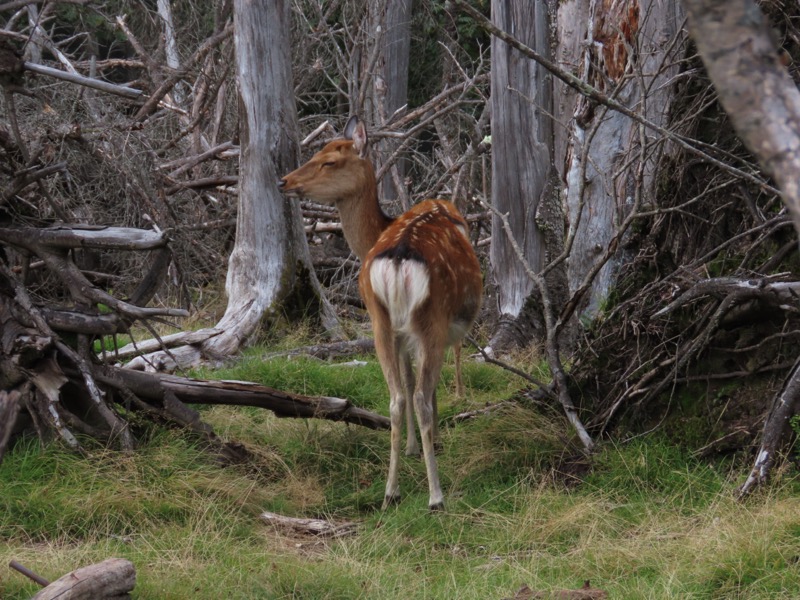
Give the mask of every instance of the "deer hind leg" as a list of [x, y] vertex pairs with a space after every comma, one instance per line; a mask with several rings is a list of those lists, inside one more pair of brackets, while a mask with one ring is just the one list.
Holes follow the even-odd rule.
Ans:
[[462, 373], [461, 357], [462, 343], [463, 342], [459, 341], [453, 345], [455, 364], [455, 368], [456, 388], [455, 392], [457, 398], [463, 398], [465, 394]]
[[400, 500], [400, 491], [398, 479], [398, 472], [403, 421], [406, 403], [410, 403], [410, 398], [403, 384], [400, 366], [400, 356], [403, 351], [397, 337], [392, 330], [388, 314], [382, 310], [377, 314], [372, 314], [373, 328], [375, 339], [376, 352], [389, 390], [390, 402], [391, 446], [389, 468], [383, 508]]
[[408, 456], [420, 456], [420, 447], [416, 435], [416, 429], [414, 413], [414, 404], [412, 400], [414, 391], [415, 384], [410, 352], [406, 348], [402, 348], [399, 354], [399, 362], [401, 382], [407, 400], [405, 404], [406, 424], [406, 445], [405, 454]]
[[429, 510], [434, 511], [443, 510], [444, 506], [442, 489], [439, 482], [437, 460], [435, 454], [435, 444], [438, 428], [436, 421], [438, 414], [436, 405], [435, 390], [442, 369], [444, 346], [421, 348], [419, 354], [417, 382], [414, 398], [415, 409], [418, 420], [429, 487]]

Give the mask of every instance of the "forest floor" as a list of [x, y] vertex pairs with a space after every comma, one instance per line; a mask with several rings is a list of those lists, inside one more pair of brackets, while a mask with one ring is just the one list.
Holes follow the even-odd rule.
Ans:
[[[387, 433], [328, 421], [281, 419], [256, 408], [218, 407], [200, 409], [203, 417], [224, 438], [243, 442], [257, 457], [252, 465], [224, 466], [187, 432], [142, 422], [138, 433], [143, 443], [132, 456], [96, 446], [85, 459], [54, 445], [44, 448], [34, 439], [20, 441], [6, 455], [0, 470], [0, 599], [28, 599], [39, 587], [6, 566], [12, 558], [51, 580], [78, 567], [116, 556], [132, 560], [138, 573], [134, 599], [352, 599], [512, 599], [523, 586], [541, 592], [580, 588], [586, 580], [613, 599], [800, 598], [800, 478], [789, 462], [769, 488], [740, 503], [733, 495], [751, 457], [698, 459], [688, 447], [658, 432], [624, 444], [605, 441], [591, 461], [576, 460], [577, 448], [560, 413], [550, 408], [509, 403], [502, 409], [442, 429], [443, 447], [439, 459], [447, 510], [439, 515], [428, 513], [425, 468], [419, 459], [403, 457], [401, 469], [402, 503], [384, 512], [380, 509], [389, 456]], [[267, 348], [253, 348], [228, 368], [199, 376], [255, 381], [294, 392], [346, 397], [365, 408], [387, 414], [388, 398], [379, 367], [372, 356], [338, 365], [304, 358], [263, 360]], [[494, 366], [469, 362], [465, 367], [467, 398], [454, 398], [451, 356], [438, 391], [441, 419], [513, 396], [520, 380]], [[357, 523], [354, 534], [328, 538], [276, 528], [259, 518], [263, 512]]]

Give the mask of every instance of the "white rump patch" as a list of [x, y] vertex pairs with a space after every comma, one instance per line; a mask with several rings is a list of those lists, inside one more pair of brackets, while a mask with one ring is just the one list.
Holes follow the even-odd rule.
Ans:
[[423, 263], [412, 260], [404, 260], [397, 262], [390, 258], [378, 258], [373, 261], [370, 270], [370, 279], [373, 290], [377, 298], [387, 309], [391, 320], [392, 326], [396, 331], [409, 332], [411, 314], [429, 296], [429, 277], [427, 269]]

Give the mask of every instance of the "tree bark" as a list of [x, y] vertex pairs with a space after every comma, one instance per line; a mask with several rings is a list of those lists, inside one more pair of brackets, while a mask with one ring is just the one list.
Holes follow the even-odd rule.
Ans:
[[[607, 250], [617, 234], [618, 226], [633, 209], [638, 198], [654, 196], [656, 166], [664, 147], [660, 144], [648, 149], [641, 124], [620, 112], [608, 110], [569, 86], [557, 84], [554, 93], [554, 113], [556, 122], [569, 124], [555, 129], [555, 164], [563, 181], [567, 229], [566, 242], [569, 250], [568, 275], [571, 294], [588, 284], [589, 288], [577, 311], [591, 318], [597, 313], [613, 287], [619, 267], [627, 259], [621, 251], [607, 256]], [[657, 126], [666, 126], [675, 89], [669, 82], [677, 75], [683, 46], [679, 42], [683, 20], [681, 8], [677, 3], [650, 0], [636, 0], [622, 3], [594, 2], [565, 2], [558, 5], [555, 60], [567, 72], [576, 72], [581, 81], [604, 93]]]
[[[536, 216], [552, 165], [552, 84], [544, 68], [498, 38], [491, 39], [491, 64], [492, 202], [497, 211], [508, 215], [513, 235], [533, 271], [540, 272], [545, 260], [544, 238], [536, 223]], [[507, 236], [503, 234], [503, 225], [496, 214], [492, 222], [493, 234], [490, 247], [491, 273], [497, 288], [498, 312], [507, 329], [519, 317], [526, 299], [534, 288]], [[492, 0], [492, 22], [501, 29], [512, 33], [522, 42], [546, 57], [550, 49], [548, 8], [546, 0], [525, 1]], [[502, 327], [489, 343], [494, 351], [504, 351], [507, 346], [525, 343], [525, 339], [511, 340], [507, 331]]]
[[[371, 119], [375, 126], [382, 127], [398, 109], [407, 104], [408, 88], [408, 77], [411, 39], [410, 32], [412, 13], [412, 0], [371, 0], [367, 22], [369, 28], [368, 37], [376, 47], [372, 48], [368, 55], [377, 51], [378, 55], [373, 72], [363, 74], [372, 79], [372, 114]], [[395, 162], [379, 183], [380, 196], [383, 202], [391, 202], [397, 199], [408, 199], [403, 184], [405, 173], [404, 161], [402, 159]], [[380, 141], [377, 164], [383, 164], [399, 144], [394, 140], [388, 138]], [[411, 207], [403, 205], [403, 210]]]
[[299, 213], [295, 214], [292, 203], [285, 202], [277, 187], [279, 174], [287, 172], [296, 161], [297, 144], [293, 137], [296, 127], [288, 33], [290, 3], [285, 0], [237, 0], [234, 4], [234, 33], [239, 91], [241, 146], [239, 200], [235, 246], [230, 256], [226, 285], [228, 304], [226, 312], [216, 327], [226, 332], [203, 344], [204, 351], [223, 356], [234, 354], [256, 330], [259, 322], [268, 311], [275, 308], [289, 294], [294, 282], [295, 247], [298, 237]]
[[127, 598], [135, 586], [136, 574], [133, 564], [128, 560], [117, 558], [112, 558], [99, 563], [80, 568], [63, 576], [43, 589], [33, 596], [32, 600], [113, 600]]
[[214, 328], [223, 332], [195, 345], [182, 346], [169, 352], [156, 352], [134, 363], [135, 368], [153, 369], [154, 364], [169, 371], [236, 354], [257, 331], [263, 319], [274, 316], [302, 279], [308, 282], [317, 297], [322, 324], [335, 339], [343, 337], [334, 309], [327, 300], [314, 273], [297, 203], [286, 202], [277, 187], [279, 175], [290, 171], [296, 166], [298, 145], [295, 136], [298, 130], [293, 91], [289, 31], [291, 3], [287, 0], [236, 0], [234, 4], [234, 41], [236, 50], [241, 139], [238, 208], [235, 244], [229, 258], [226, 285], [228, 300], [226, 311]]
[[766, 171], [778, 184], [784, 203], [788, 207], [796, 230], [800, 233], [800, 180], [797, 175], [800, 171], [800, 93], [787, 70], [780, 61], [777, 49], [771, 39], [769, 32], [770, 27], [757, 5], [750, 0], [682, 0], [689, 15], [690, 31], [722, 105], [728, 114], [738, 134]]

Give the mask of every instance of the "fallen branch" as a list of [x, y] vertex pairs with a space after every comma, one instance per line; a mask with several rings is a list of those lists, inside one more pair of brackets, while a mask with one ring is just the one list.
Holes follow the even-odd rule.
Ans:
[[120, 85], [112, 84], [105, 81], [95, 79], [77, 74], [46, 66], [25, 61], [24, 66], [25, 70], [39, 74], [44, 75], [95, 89], [131, 99], [138, 99], [143, 97], [144, 93], [140, 90]]
[[308, 518], [297, 518], [289, 517], [270, 512], [264, 512], [259, 517], [264, 521], [272, 525], [278, 529], [289, 529], [291, 532], [314, 536], [336, 538], [355, 534], [359, 523], [353, 522], [349, 522], [335, 523], [327, 520]]
[[739, 498], [743, 498], [759, 485], [763, 484], [767, 481], [770, 470], [775, 462], [777, 453], [784, 438], [789, 429], [791, 417], [797, 414], [800, 403], [800, 360], [798, 360], [788, 376], [781, 391], [774, 399], [772, 407], [764, 425], [761, 446], [756, 456], [755, 462], [746, 480], [738, 490]]
[[355, 406], [347, 399], [323, 396], [312, 397], [286, 392], [251, 382], [206, 380], [185, 378], [164, 374], [143, 372], [120, 368], [97, 366], [94, 372], [97, 381], [116, 388], [126, 388], [141, 398], [162, 403], [167, 393], [171, 393], [183, 403], [192, 404], [251, 406], [270, 410], [279, 417], [319, 418], [356, 424], [375, 429], [389, 429], [389, 418]]
[[195, 331], [185, 332], [179, 332], [174, 334], [163, 336], [159, 339], [149, 339], [142, 342], [133, 342], [122, 347], [107, 355], [106, 361], [115, 360], [126, 360], [132, 357], [164, 349], [165, 348], [171, 348], [187, 344], [199, 344], [210, 338], [220, 334], [223, 330], [210, 328]]
[[735, 294], [739, 299], [752, 298], [761, 298], [770, 300], [776, 304], [789, 303], [796, 305], [800, 296], [800, 282], [792, 281], [776, 281], [776, 279], [782, 278], [788, 275], [784, 273], [761, 278], [743, 279], [732, 277], [719, 277], [702, 280], [693, 284], [691, 288], [665, 307], [654, 313], [652, 317], [659, 317], [667, 314], [687, 304], [697, 298], [708, 295], [722, 297]]
[[11, 560], [9, 563], [9, 567], [15, 570], [33, 581], [41, 586], [46, 586], [50, 585], [50, 581], [34, 572], [21, 564], [15, 560]]
[[366, 354], [375, 352], [374, 340], [370, 338], [362, 338], [356, 340], [306, 346], [285, 351], [267, 353], [261, 358], [268, 360], [279, 357], [291, 356], [306, 355], [325, 360], [327, 360], [360, 354]]

